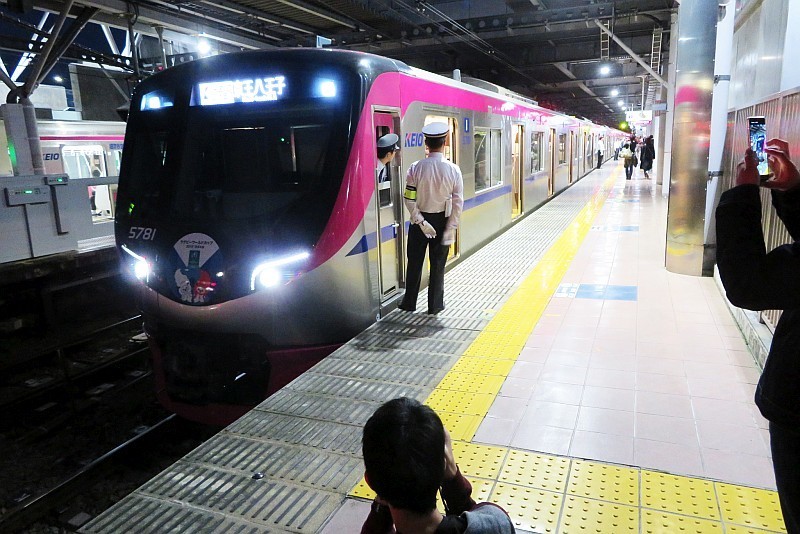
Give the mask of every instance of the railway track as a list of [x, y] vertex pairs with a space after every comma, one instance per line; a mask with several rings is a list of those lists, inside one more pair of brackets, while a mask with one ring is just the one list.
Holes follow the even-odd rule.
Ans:
[[[69, 530], [76, 530], [96, 513], [112, 503], [102, 503], [103, 495], [108, 493], [107, 487], [109, 479], [118, 480], [117, 485], [123, 487], [121, 494], [127, 493], [164, 468], [164, 462], [170, 463], [211, 435], [213, 431], [181, 419], [174, 415], [169, 415], [147, 427], [139, 429], [136, 435], [96, 458], [54, 485], [35, 494], [29, 495], [8, 510], [0, 519], [0, 532], [23, 532], [38, 524]], [[87, 495], [91, 501], [101, 505], [99, 510], [85, 511]], [[185, 443], [184, 447], [175, 448], [175, 442]], [[196, 436], [187, 443], [187, 433]], [[165, 448], [172, 448], [173, 452], [164, 454]]]

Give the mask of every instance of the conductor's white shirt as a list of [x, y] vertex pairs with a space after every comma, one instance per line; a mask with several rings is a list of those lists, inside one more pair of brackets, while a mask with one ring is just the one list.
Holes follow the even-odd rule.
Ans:
[[459, 167], [446, 159], [442, 152], [431, 152], [426, 158], [413, 163], [409, 167], [406, 178], [406, 190], [404, 196], [404, 203], [410, 214], [410, 220], [415, 224], [421, 223], [424, 218], [420, 212], [431, 213], [446, 212], [451, 202], [451, 208], [447, 221], [446, 228], [457, 228], [463, 208], [463, 177]]

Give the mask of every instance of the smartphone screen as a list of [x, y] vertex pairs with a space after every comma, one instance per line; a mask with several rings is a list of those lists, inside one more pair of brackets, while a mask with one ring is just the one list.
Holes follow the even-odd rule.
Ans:
[[758, 159], [758, 171], [761, 176], [765, 176], [769, 175], [767, 156], [765, 149], [767, 137], [766, 136], [766, 130], [765, 117], [748, 117], [749, 127], [749, 134], [750, 146]]

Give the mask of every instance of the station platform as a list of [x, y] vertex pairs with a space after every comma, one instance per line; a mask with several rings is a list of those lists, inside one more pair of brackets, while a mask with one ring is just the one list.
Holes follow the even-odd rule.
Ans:
[[785, 532], [772, 473], [767, 425], [752, 401], [759, 370], [714, 279], [675, 275], [664, 268], [667, 202], [650, 179], [625, 180], [621, 162], [609, 161], [447, 272], [445, 283], [446, 310], [437, 316], [394, 311], [180, 461], [83, 527], [82, 532], [255, 532], [336, 533], [359, 532], [373, 495], [362, 479], [361, 428], [381, 403], [401, 395], [420, 399], [437, 411], [453, 436], [455, 458], [473, 487], [473, 499], [498, 503], [510, 514], [518, 532], [553, 533], [750, 533]]

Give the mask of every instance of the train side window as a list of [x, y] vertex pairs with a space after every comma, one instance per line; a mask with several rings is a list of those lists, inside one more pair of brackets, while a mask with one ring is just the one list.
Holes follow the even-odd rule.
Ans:
[[475, 152], [475, 167], [474, 171], [476, 192], [498, 185], [502, 183], [501, 148], [501, 135], [499, 130], [495, 129], [482, 129], [476, 128], [473, 137], [473, 141]]
[[558, 164], [564, 164], [567, 162], [566, 149], [566, 142], [567, 134], [559, 134], [558, 139]]
[[530, 151], [530, 165], [532, 173], [542, 170], [542, 146], [543, 134], [540, 132], [534, 132], [531, 134]]
[[473, 145], [475, 148], [475, 155], [474, 159], [475, 165], [474, 169], [475, 185], [475, 192], [488, 188], [487, 175], [487, 137], [486, 132], [476, 129], [473, 135]]

